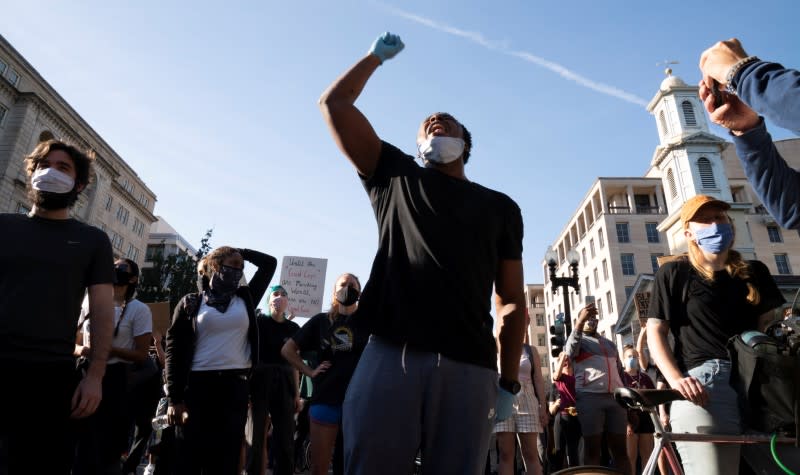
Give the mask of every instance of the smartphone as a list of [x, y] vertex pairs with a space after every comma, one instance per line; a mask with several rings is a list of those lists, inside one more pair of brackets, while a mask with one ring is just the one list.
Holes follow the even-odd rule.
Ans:
[[586, 297], [585, 295], [585, 305], [587, 306], [591, 304], [595, 304], [596, 298], [595, 300], [595, 296], [591, 295], [587, 295]]
[[712, 79], [712, 85], [711, 92], [714, 98], [714, 107], [717, 108], [721, 107], [725, 102], [724, 97], [722, 92], [719, 88], [719, 83], [715, 80]]

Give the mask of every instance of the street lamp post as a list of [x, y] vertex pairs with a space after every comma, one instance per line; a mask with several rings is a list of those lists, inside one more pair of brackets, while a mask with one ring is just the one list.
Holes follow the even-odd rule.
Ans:
[[558, 255], [555, 250], [549, 248], [545, 255], [546, 262], [549, 268], [552, 293], [556, 295], [558, 288], [562, 288], [564, 304], [565, 328], [565, 338], [568, 338], [572, 329], [570, 306], [568, 297], [569, 287], [573, 287], [578, 295], [580, 292], [580, 284], [578, 278], [578, 265], [580, 257], [574, 249], [570, 249], [567, 253], [567, 258], [571, 272], [571, 276], [567, 277], [557, 277], [555, 271], [558, 261]]

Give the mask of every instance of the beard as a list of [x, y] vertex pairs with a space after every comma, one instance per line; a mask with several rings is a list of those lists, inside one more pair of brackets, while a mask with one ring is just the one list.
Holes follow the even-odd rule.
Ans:
[[28, 196], [31, 201], [36, 207], [48, 210], [57, 210], [66, 208], [70, 208], [74, 205], [78, 198], [79, 193], [75, 188], [69, 192], [65, 193], [56, 193], [37, 190], [29, 187]]

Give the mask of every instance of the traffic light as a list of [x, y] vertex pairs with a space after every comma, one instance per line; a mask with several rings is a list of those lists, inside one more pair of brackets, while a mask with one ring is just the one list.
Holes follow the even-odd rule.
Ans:
[[550, 337], [551, 351], [551, 357], [556, 358], [562, 352], [565, 344], [565, 336], [564, 317], [563, 312], [557, 315], [553, 325], [550, 328], [551, 339]]

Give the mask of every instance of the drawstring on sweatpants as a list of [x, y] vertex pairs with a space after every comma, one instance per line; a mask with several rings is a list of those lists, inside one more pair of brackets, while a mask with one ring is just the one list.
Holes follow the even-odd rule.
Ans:
[[[407, 374], [407, 371], [405, 363], [405, 359], [407, 347], [408, 346], [407, 342], [405, 343], [404, 343], [401, 355], [401, 366], [404, 374]], [[442, 356], [441, 353], [437, 353], [437, 363], [436, 368], [440, 367], [441, 361]]]

